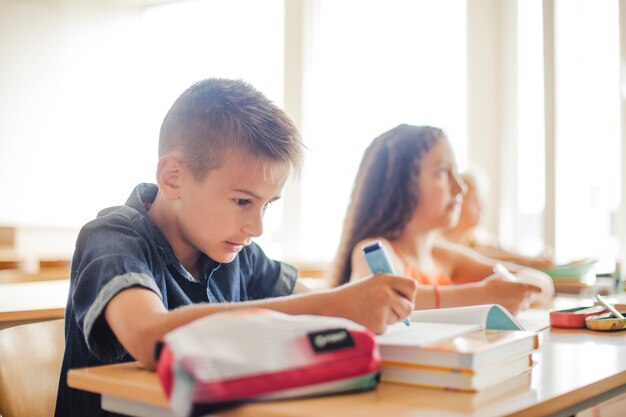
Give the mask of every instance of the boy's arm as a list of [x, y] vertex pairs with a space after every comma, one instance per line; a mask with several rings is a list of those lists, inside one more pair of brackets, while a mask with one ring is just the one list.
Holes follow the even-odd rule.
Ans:
[[158, 295], [146, 288], [133, 287], [122, 291], [112, 298], [105, 310], [106, 321], [119, 341], [130, 354], [151, 370], [155, 367], [154, 349], [156, 342], [163, 340], [166, 333], [192, 321], [207, 315], [223, 311], [253, 307], [270, 309], [288, 314], [306, 314], [341, 317], [355, 321], [376, 333], [382, 333], [388, 325], [403, 319], [412, 311], [417, 288], [414, 280], [382, 274], [377, 276], [330, 290], [241, 303], [201, 304], [191, 305], [167, 311]]
[[299, 294], [310, 293], [314, 291], [304, 284], [299, 280], [297, 280], [295, 284], [293, 289], [292, 294]]

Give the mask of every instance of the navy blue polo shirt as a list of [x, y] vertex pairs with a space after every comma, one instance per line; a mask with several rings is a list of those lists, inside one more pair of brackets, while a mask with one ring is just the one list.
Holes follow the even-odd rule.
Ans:
[[104, 311], [109, 301], [119, 292], [131, 287], [141, 287], [151, 290], [159, 296], [168, 310], [196, 303], [214, 303], [248, 301], [288, 295], [292, 293], [297, 277], [297, 270], [290, 265], [269, 259], [256, 244], [244, 247], [232, 263], [221, 264], [203, 255], [203, 277], [195, 279], [179, 262], [166, 238], [150, 219], [146, 208], [155, 200], [158, 190], [155, 184], [140, 184], [134, 190], [124, 206], [108, 208], [100, 212], [96, 219], [86, 224], [79, 233], [72, 262], [70, 288], [65, 319], [66, 345], [57, 399], [56, 417], [113, 415], [101, 410], [100, 396], [69, 388], [66, 377], [68, 369], [129, 361], [133, 359], [114, 336], [104, 317]]

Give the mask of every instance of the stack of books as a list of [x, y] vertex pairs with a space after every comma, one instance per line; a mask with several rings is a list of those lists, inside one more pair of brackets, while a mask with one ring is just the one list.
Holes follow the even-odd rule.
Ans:
[[521, 325], [504, 309], [497, 305], [489, 305], [422, 311], [416, 311], [410, 317], [410, 325], [399, 323], [390, 327], [386, 333], [377, 337], [383, 364], [381, 376], [382, 381], [459, 391], [476, 392], [492, 387], [530, 370], [532, 366], [532, 353], [538, 346], [538, 338], [536, 333], [523, 330]]
[[[597, 261], [591, 258], [577, 260], [569, 263], [557, 265], [552, 268], [541, 270], [552, 278], [556, 292], [561, 293], [581, 294], [588, 291], [598, 290], [596, 292], [606, 293], [606, 288], [601, 288], [605, 285], [596, 281], [596, 275], [593, 270], [593, 266]], [[609, 284], [609, 291], [613, 288]]]

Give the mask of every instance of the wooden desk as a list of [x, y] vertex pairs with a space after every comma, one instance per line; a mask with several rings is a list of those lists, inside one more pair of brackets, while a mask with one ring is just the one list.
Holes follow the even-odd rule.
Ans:
[[[533, 354], [534, 365], [531, 371], [495, 388], [475, 394], [460, 393], [418, 388], [382, 382], [377, 389], [369, 392], [308, 399], [251, 404], [219, 413], [227, 417], [302, 416], [359, 416], [363, 417], [394, 416], [431, 417], [556, 416], [568, 416], [620, 394], [626, 391], [626, 332], [608, 333], [579, 330], [548, 329], [540, 333], [540, 349]], [[131, 363], [73, 370], [68, 373], [68, 384], [72, 387], [102, 394], [103, 409], [139, 416], [171, 416], [156, 374], [145, 370], [135, 362]]]
[[0, 270], [0, 285], [8, 284], [32, 282], [38, 281], [59, 280], [68, 280], [70, 275], [69, 271], [62, 269], [50, 269], [36, 273], [32, 273], [10, 270]]
[[14, 325], [37, 321], [47, 320], [64, 317], [66, 304], [69, 291], [69, 279], [63, 280], [41, 281], [23, 283], [5, 284], [0, 284], [0, 328], [10, 327]]

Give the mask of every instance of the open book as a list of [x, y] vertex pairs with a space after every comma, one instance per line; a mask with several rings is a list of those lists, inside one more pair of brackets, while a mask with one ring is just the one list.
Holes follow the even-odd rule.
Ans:
[[429, 310], [417, 310], [412, 312], [410, 316], [410, 321], [421, 322], [465, 324], [479, 326], [486, 329], [509, 330], [525, 330], [523, 325], [503, 307], [497, 304], [489, 304], [485, 305], [469, 306]]
[[478, 390], [488, 387], [527, 370], [532, 363], [530, 355], [538, 345], [538, 336], [534, 333], [523, 330], [523, 326], [500, 305], [483, 305], [433, 310], [414, 311], [409, 317], [410, 326], [399, 323], [389, 327], [386, 333], [377, 337], [383, 363], [382, 380], [412, 384], [464, 390]]

